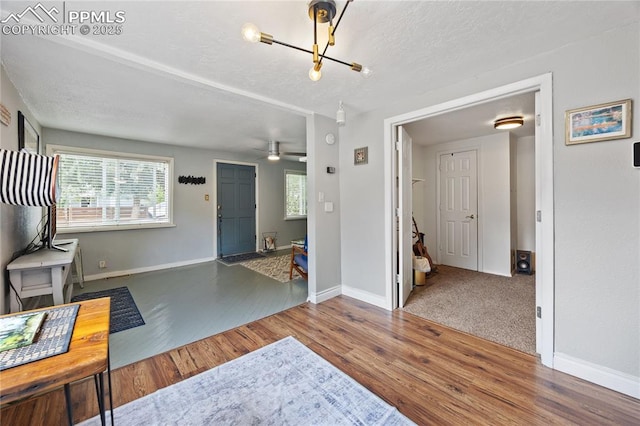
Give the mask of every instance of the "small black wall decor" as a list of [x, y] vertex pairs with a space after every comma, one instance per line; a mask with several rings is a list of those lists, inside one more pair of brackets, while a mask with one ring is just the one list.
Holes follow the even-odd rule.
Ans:
[[200, 185], [206, 183], [206, 178], [204, 177], [196, 177], [189, 175], [191, 176], [179, 176], [178, 181], [179, 183], [184, 184]]

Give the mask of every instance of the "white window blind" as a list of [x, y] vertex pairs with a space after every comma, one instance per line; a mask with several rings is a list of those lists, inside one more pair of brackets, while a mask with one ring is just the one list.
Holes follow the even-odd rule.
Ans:
[[148, 227], [171, 224], [171, 203], [172, 197], [171, 190], [173, 158], [141, 156], [55, 146], [51, 148], [51, 153], [60, 155], [59, 180], [60, 195], [57, 205], [57, 231], [70, 230], [97, 230]]
[[285, 170], [285, 219], [293, 219], [306, 218], [307, 214], [307, 177], [304, 171]]

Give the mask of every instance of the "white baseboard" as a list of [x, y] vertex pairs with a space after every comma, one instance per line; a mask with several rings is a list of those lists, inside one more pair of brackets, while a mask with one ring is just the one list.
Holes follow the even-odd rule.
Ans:
[[635, 398], [640, 399], [640, 377], [637, 377], [579, 359], [560, 353], [554, 353], [553, 368], [557, 370], [574, 376]]
[[[292, 245], [290, 244], [286, 245], [278, 246], [273, 250], [271, 250], [268, 252], [277, 251], [288, 249], [291, 249]], [[267, 253], [267, 251], [266, 251], [261, 247], [258, 251], [258, 252], [263, 253]]]
[[384, 296], [380, 296], [369, 292], [343, 285], [342, 288], [342, 294], [379, 307], [386, 309], [388, 309], [386, 299]]
[[152, 266], [119, 271], [113, 271], [85, 276], [83, 281], [90, 281], [109, 278], [134, 274], [175, 268], [178, 267], [187, 266], [214, 261], [216, 259], [212, 257], [210, 258], [204, 258], [172, 263], [167, 264], [155, 265]]
[[314, 304], [320, 303], [342, 294], [341, 290], [342, 286], [338, 285], [329, 289], [318, 292], [320, 293], [309, 294], [308, 301]]

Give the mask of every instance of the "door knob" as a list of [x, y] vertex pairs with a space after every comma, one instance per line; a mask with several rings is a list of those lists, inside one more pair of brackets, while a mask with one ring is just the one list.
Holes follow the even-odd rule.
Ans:
[[474, 219], [474, 214], [471, 215], [465, 217], [468, 219]]

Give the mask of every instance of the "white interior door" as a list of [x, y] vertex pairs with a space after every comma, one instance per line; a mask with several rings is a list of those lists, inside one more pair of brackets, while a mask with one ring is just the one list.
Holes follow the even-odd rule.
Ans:
[[477, 171], [477, 154], [475, 150], [449, 153], [440, 156], [440, 224], [439, 259], [442, 264], [471, 270], [478, 270], [478, 231], [477, 208], [478, 204]]
[[403, 307], [413, 288], [412, 259], [412, 166], [412, 141], [409, 135], [402, 126], [398, 126], [397, 130], [398, 172], [398, 204], [399, 208], [398, 233], [398, 257], [399, 261], [398, 282], [399, 303], [400, 307]]

